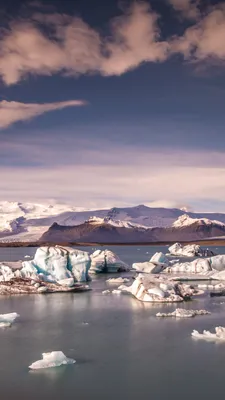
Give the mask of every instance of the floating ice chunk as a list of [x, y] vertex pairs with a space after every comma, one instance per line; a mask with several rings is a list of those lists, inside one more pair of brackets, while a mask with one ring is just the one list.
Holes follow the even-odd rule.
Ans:
[[181, 302], [189, 298], [193, 295], [194, 291], [190, 286], [185, 285], [172, 282], [165, 279], [165, 277], [157, 277], [154, 275], [151, 276], [143, 274], [139, 274], [139, 275], [133, 282], [131, 286], [121, 285], [118, 289], [124, 292], [130, 293], [134, 296], [139, 300], [145, 302], [169, 302]]
[[133, 263], [132, 268], [138, 272], [140, 272], [152, 274], [156, 274], [161, 273], [164, 267], [161, 265], [157, 265], [151, 262], [147, 261], [148, 262], [138, 263]]
[[105, 291], [102, 291], [102, 294], [106, 295], [104, 294], [110, 294], [111, 293], [110, 290], [103, 290]]
[[122, 292], [121, 290], [117, 289], [113, 290], [112, 289], [112, 294], [120, 295]]
[[9, 322], [0, 322], [0, 328], [4, 328], [11, 327], [12, 324]]
[[129, 279], [127, 278], [120, 277], [116, 278], [113, 278], [106, 280], [107, 283], [112, 284], [118, 284], [125, 283], [129, 282]]
[[125, 272], [130, 270], [130, 268], [127, 264], [120, 260], [120, 258], [114, 253], [112, 251], [106, 250], [100, 251], [102, 250], [96, 250], [91, 256], [91, 262], [90, 273], [96, 273], [94, 274], [106, 272], [105, 273]]
[[208, 331], [204, 330], [202, 334], [197, 331], [198, 330], [193, 330], [192, 334], [192, 338], [193, 337], [200, 339], [210, 340], [217, 341], [225, 341], [225, 328], [223, 327], [216, 327], [215, 329], [215, 333], [212, 333]]
[[7, 314], [0, 314], [0, 328], [10, 327], [15, 320], [19, 317], [19, 314], [15, 313], [11, 313]]
[[151, 257], [150, 262], [157, 265], [163, 266], [165, 267], [169, 265], [169, 261], [165, 255], [161, 252], [157, 252]]
[[33, 363], [28, 367], [31, 369], [40, 369], [47, 368], [58, 367], [62, 365], [70, 364], [74, 364], [76, 361], [73, 359], [67, 358], [63, 352], [61, 351], [55, 351], [48, 353], [44, 353], [42, 354], [43, 358], [42, 360], [39, 360]]
[[31, 256], [29, 255], [25, 255], [24, 258], [31, 258]]
[[197, 315], [207, 315], [211, 314], [211, 313], [205, 310], [189, 310], [177, 308], [174, 312], [170, 313], [157, 313], [156, 316], [159, 317], [168, 317], [185, 318], [189, 318], [194, 317]]
[[175, 243], [175, 244], [169, 247], [168, 249], [170, 253], [170, 255], [177, 256], [177, 255], [185, 257], [198, 257], [196, 256], [203, 257], [208, 257], [216, 255], [214, 253], [214, 252], [208, 249], [202, 249], [199, 245], [193, 244], [183, 246], [179, 243]]

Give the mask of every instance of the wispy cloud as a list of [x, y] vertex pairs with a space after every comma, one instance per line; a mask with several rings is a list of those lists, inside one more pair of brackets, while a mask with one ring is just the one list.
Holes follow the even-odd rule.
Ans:
[[[44, 140], [42, 145], [35, 140], [34, 145], [25, 142], [24, 146], [8, 141], [6, 136], [6, 143], [0, 151], [0, 160], [6, 152], [8, 160], [14, 160], [15, 167], [11, 167], [14, 162], [2, 164], [0, 170], [0, 186], [1, 198], [6, 200], [37, 201], [43, 202], [50, 198], [54, 198], [59, 201], [64, 201], [86, 207], [97, 207], [114, 206], [124, 204], [132, 204], [149, 203], [153, 206], [168, 205], [168, 206], [190, 204], [208, 199], [213, 202], [225, 197], [225, 188], [223, 183], [225, 178], [225, 163], [224, 154], [220, 152], [165, 149], [155, 148], [134, 147], [126, 145], [118, 147], [104, 141], [99, 149], [98, 143], [82, 143], [75, 139], [66, 144], [52, 140], [52, 145]], [[160, 204], [157, 199], [164, 199]]]
[[0, 102], [0, 129], [6, 128], [18, 121], [23, 121], [31, 119], [40, 115], [47, 112], [58, 110], [68, 107], [82, 106], [86, 104], [84, 101], [78, 100], [73, 100], [69, 101], [52, 103], [38, 104], [33, 103], [33, 104], [8, 101], [4, 100]]

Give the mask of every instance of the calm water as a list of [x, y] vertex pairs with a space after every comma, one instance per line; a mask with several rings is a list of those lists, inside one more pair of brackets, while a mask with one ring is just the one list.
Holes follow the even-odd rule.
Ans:
[[[107, 400], [116, 399], [161, 400], [212, 399], [221, 396], [224, 390], [225, 375], [224, 371], [225, 345], [193, 340], [190, 335], [193, 329], [212, 329], [219, 325], [225, 326], [225, 298], [212, 299], [208, 297], [196, 299], [181, 306], [189, 308], [205, 308], [212, 311], [212, 315], [188, 320], [158, 319], [154, 316], [158, 311], [170, 312], [176, 309], [175, 305], [156, 305], [144, 304], [133, 298], [125, 295], [118, 296], [112, 295], [104, 296], [101, 292], [108, 286], [105, 282], [108, 276], [101, 276], [92, 282], [92, 291], [87, 293], [19, 296], [0, 299], [0, 313], [16, 311], [22, 316], [12, 328], [0, 331], [0, 400], [23, 399], [50, 399]], [[43, 371], [29, 372], [28, 367], [32, 362], [41, 358], [41, 352], [61, 350], [69, 357], [76, 359], [77, 364]], [[166, 248], [152, 247], [111, 247], [126, 262], [143, 261], [149, 259], [151, 254], [160, 249], [166, 252]], [[23, 259], [26, 254], [34, 255], [35, 249], [0, 249], [1, 260], [12, 260]], [[225, 253], [225, 248], [219, 248], [218, 253]]]

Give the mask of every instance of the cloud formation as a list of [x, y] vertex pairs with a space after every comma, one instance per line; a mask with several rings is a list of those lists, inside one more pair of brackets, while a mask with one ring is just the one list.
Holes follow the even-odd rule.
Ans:
[[[157, 62], [165, 60], [167, 56], [168, 44], [160, 40], [160, 31], [157, 23], [158, 15], [152, 11], [148, 3], [142, 2], [134, 2], [132, 6], [126, 10], [124, 14], [110, 21], [111, 33], [110, 37], [103, 37], [95, 30], [86, 24], [81, 18], [53, 13], [36, 13], [28, 20], [19, 19], [11, 22], [8, 28], [1, 32], [0, 41], [0, 75], [5, 84], [9, 85], [18, 82], [28, 74], [49, 75], [59, 72], [72, 75], [91, 73], [99, 73], [103, 75], [120, 75], [127, 71], [135, 68], [145, 61]], [[46, 34], [46, 27], [50, 34]]]
[[62, 109], [68, 107], [82, 106], [86, 104], [84, 101], [78, 100], [73, 100], [69, 101], [52, 103], [38, 104], [32, 103], [34, 104], [27, 104], [18, 102], [10, 101], [6, 101], [4, 100], [0, 102], [0, 129], [6, 128], [12, 124], [18, 121], [22, 121], [31, 119], [40, 115], [47, 112]]
[[173, 43], [173, 51], [182, 53], [186, 59], [194, 61], [203, 61], [208, 60], [225, 61], [225, 48], [224, 44], [225, 30], [225, 4], [217, 4], [217, 5], [209, 9], [205, 16], [200, 19], [196, 24], [187, 29], [182, 37], [176, 37]]
[[199, 16], [200, 14], [198, 6], [199, 6], [200, 0], [168, 0], [168, 2], [172, 5], [174, 9], [180, 13], [181, 13], [182, 17], [192, 20], [196, 20]]
[[[225, 160], [223, 152], [199, 151], [176, 149], [150, 148], [125, 145], [116, 146], [106, 141], [101, 144], [101, 149], [98, 142], [94, 141], [88, 144], [75, 136], [66, 143], [64, 131], [61, 138], [54, 137], [50, 142], [49, 137], [42, 139], [35, 135], [30, 136], [28, 141], [17, 143], [5, 135], [0, 148], [0, 186], [1, 198], [6, 200], [37, 201], [44, 202], [50, 198], [84, 207], [107, 207], [125, 204], [130, 205], [146, 203], [155, 206], [170, 206], [218, 201], [225, 198], [225, 188], [223, 183], [225, 178]], [[157, 199], [165, 199], [159, 203]], [[29, 165], [28, 169], [25, 165]]]

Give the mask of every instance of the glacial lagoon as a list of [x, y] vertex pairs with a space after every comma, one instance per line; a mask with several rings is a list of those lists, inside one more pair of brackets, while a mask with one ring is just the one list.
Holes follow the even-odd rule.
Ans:
[[[58, 399], [101, 400], [143, 399], [162, 400], [211, 399], [222, 395], [224, 388], [224, 375], [225, 343], [211, 343], [193, 339], [190, 333], [195, 329], [199, 331], [205, 329], [213, 331], [216, 326], [225, 326], [225, 297], [215, 298], [204, 296], [180, 305], [188, 309], [199, 308], [211, 311], [210, 315], [181, 320], [171, 318], [158, 319], [154, 316], [159, 312], [169, 313], [175, 310], [177, 304], [151, 304], [143, 303], [127, 295], [103, 295], [102, 291], [110, 287], [105, 281], [113, 275], [98, 275], [91, 283], [92, 291], [83, 293], [0, 297], [0, 313], [17, 312], [21, 316], [11, 328], [0, 330], [0, 353], [1, 357], [0, 370], [1, 399], [5, 400], [24, 399]], [[33, 362], [41, 358], [41, 353], [61, 349], [68, 357], [76, 360], [76, 364], [47, 370], [29, 371], [28, 366]], [[167, 252], [166, 247], [109, 246], [110, 250], [118, 254], [121, 259], [129, 264], [138, 261], [146, 261], [157, 251]], [[34, 256], [35, 248], [1, 248], [0, 253], [0, 261], [8, 261], [23, 260], [26, 255]], [[225, 248], [219, 246], [215, 251], [220, 254], [225, 254]], [[94, 251], [89, 247], [82, 250]], [[132, 273], [122, 275], [132, 277]]]

